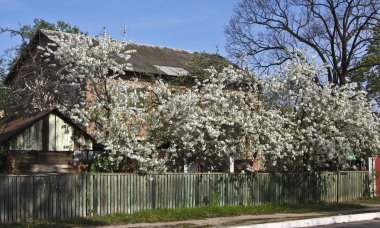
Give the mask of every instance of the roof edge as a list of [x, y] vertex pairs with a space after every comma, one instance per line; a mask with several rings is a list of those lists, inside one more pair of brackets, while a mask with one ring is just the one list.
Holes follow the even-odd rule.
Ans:
[[[41, 120], [47, 116], [51, 114], [54, 114], [61, 118], [66, 122], [72, 126], [82, 134], [86, 137], [87, 137], [92, 141], [96, 143], [96, 141], [94, 137], [93, 137], [84, 130], [81, 128], [68, 117], [57, 109], [58, 108], [55, 108], [37, 113], [34, 114], [26, 118], [33, 118], [33, 116], [42, 115], [37, 118], [32, 120], [10, 134], [2, 138], [0, 136], [0, 143], [1, 143], [8, 140], [14, 136], [20, 133], [37, 122]], [[0, 130], [3, 127], [4, 129], [14, 121], [16, 121], [23, 118], [19, 118], [8, 122], [0, 126]], [[5, 133], [0, 133], [3, 134]]]

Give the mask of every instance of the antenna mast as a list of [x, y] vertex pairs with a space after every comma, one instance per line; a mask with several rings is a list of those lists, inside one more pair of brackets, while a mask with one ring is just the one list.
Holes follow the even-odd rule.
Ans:
[[109, 39], [110, 37], [107, 31], [105, 25], [102, 30], [102, 33], [103, 39]]
[[122, 29], [123, 35], [124, 43], [126, 41], [127, 37], [128, 28], [127, 24], [124, 24], [123, 27], [123, 31]]

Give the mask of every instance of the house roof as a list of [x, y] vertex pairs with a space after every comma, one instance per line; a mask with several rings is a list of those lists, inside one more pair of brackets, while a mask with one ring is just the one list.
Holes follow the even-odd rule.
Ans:
[[[188, 67], [189, 63], [197, 53], [205, 56], [213, 57], [217, 56], [220, 61], [224, 63], [230, 63], [229, 61], [216, 54], [203, 53], [165, 47], [146, 45], [130, 42], [116, 41], [125, 44], [125, 50], [135, 50], [128, 62], [132, 64], [133, 72], [158, 75], [179, 76], [188, 75]], [[59, 35], [63, 35], [68, 38], [78, 36], [85, 36], [80, 34], [65, 33], [60, 31], [46, 30], [40, 29], [30, 43], [34, 45], [41, 45], [38, 39], [47, 39], [47, 42], [53, 42], [59, 44], [60, 40], [56, 38]], [[18, 70], [17, 62], [7, 77], [7, 81]], [[22, 57], [20, 57], [19, 64], [22, 64]], [[95, 41], [100, 38], [92, 37]]]
[[90, 139], [95, 143], [95, 139], [87, 133], [76, 124], [63, 114], [56, 109], [52, 109], [50, 110], [44, 111], [36, 113], [24, 118], [19, 118], [6, 123], [0, 126], [0, 143], [1, 143], [22, 132], [26, 129], [50, 114], [53, 114], [60, 117], [61, 118], [67, 123], [73, 127], [86, 137]]

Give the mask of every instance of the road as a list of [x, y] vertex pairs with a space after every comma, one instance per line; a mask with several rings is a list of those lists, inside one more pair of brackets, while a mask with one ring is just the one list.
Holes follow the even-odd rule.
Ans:
[[370, 220], [372, 221], [367, 221], [351, 223], [345, 223], [330, 225], [322, 226], [318, 226], [316, 227], [323, 228], [328, 228], [332, 227], [333, 228], [337, 227], [341, 228], [345, 227], [352, 228], [367, 228], [371, 227], [375, 228], [376, 227], [380, 227], [380, 220]]

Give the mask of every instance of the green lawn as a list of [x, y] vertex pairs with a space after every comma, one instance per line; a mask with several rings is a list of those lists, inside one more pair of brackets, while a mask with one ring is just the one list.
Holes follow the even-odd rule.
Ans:
[[318, 204], [302, 205], [275, 205], [271, 204], [255, 206], [231, 206], [221, 207], [211, 206], [194, 208], [176, 209], [161, 209], [149, 211], [143, 211], [131, 214], [117, 214], [105, 216], [97, 216], [85, 218], [81, 218], [58, 221], [51, 220], [41, 221], [34, 221], [27, 223], [12, 224], [3, 226], [1, 227], [71, 227], [83, 225], [93, 226], [110, 225], [115, 225], [131, 223], [152, 222], [162, 222], [209, 218], [213, 217], [234, 216], [241, 215], [254, 214], [289, 213], [313, 212], [322, 211], [332, 211], [365, 208], [365, 206], [359, 204], [369, 201], [380, 203], [379, 199], [374, 200], [360, 200], [348, 203], [336, 203], [326, 204], [322, 203]]
[[353, 203], [366, 204], [380, 204], [380, 197], [376, 197], [374, 198], [365, 198], [354, 201]]

